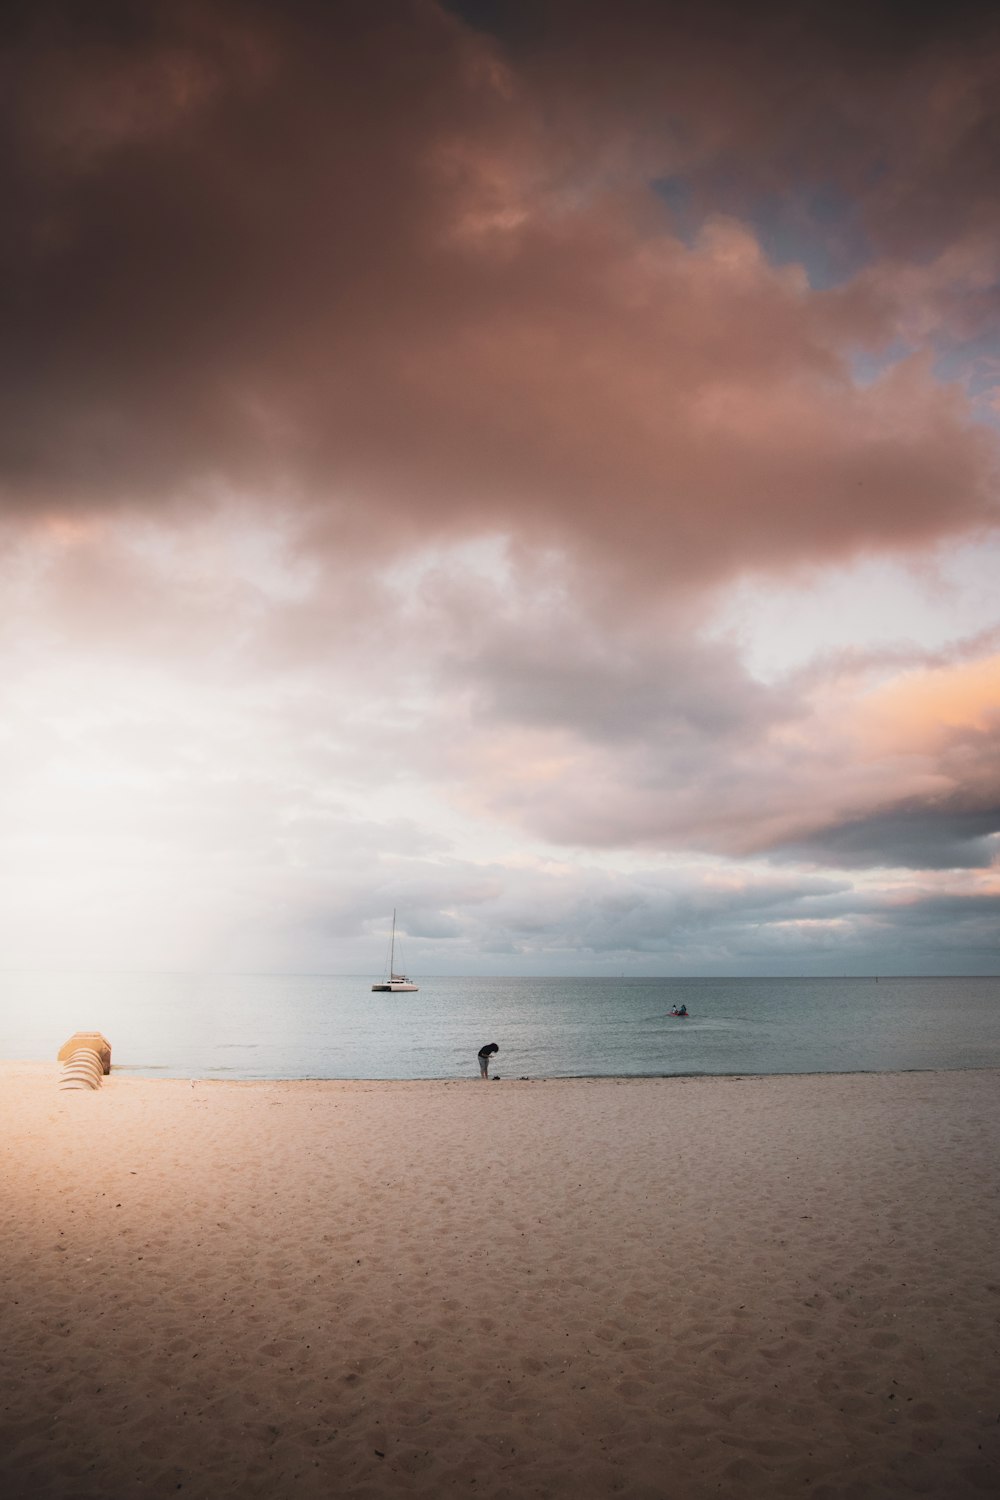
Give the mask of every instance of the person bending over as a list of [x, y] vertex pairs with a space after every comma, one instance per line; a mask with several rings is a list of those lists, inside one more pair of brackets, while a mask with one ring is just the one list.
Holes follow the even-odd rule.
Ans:
[[499, 1051], [498, 1043], [490, 1043], [482, 1047], [479, 1051], [478, 1056], [481, 1078], [488, 1078], [488, 1067], [491, 1056]]

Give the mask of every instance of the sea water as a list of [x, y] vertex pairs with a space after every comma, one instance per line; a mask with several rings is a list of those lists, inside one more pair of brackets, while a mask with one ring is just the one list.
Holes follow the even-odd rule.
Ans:
[[[112, 1043], [114, 1068], [137, 1075], [245, 1079], [278, 1078], [411, 1079], [478, 1077], [478, 1047], [494, 1040], [501, 1048], [490, 1069], [503, 1077], [719, 1075], [1000, 1067], [1000, 978], [743, 979], [559, 978], [418, 978], [418, 993], [373, 994], [370, 976], [8, 973], [0, 975], [0, 1058], [50, 1059], [75, 1030], [100, 1029]], [[669, 1016], [671, 1007], [684, 1003], [691, 1014], [685, 1020]]]

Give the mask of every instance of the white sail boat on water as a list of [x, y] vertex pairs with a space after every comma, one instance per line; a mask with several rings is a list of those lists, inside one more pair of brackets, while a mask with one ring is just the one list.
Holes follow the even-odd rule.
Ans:
[[394, 993], [417, 992], [419, 988], [403, 973], [397, 973], [394, 966], [395, 958], [395, 935], [396, 913], [394, 908], [392, 923], [392, 931], [390, 943], [388, 971], [388, 977], [380, 982], [373, 983], [371, 987], [373, 992], [390, 992]]

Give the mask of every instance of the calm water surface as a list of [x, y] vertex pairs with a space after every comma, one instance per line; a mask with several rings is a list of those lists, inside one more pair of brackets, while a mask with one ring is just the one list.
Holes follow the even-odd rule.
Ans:
[[[12, 974], [0, 975], [0, 1057], [48, 1059], [75, 1029], [100, 1029], [112, 1040], [114, 1068], [142, 1075], [177, 1077], [399, 1079], [477, 1077], [476, 1051], [487, 1040], [501, 1045], [493, 1070], [506, 1077], [618, 1076], [954, 1069], [1000, 1066], [1000, 978], [778, 979], [420, 978], [416, 995], [372, 994], [370, 976]], [[669, 1017], [670, 1006], [684, 1002], [692, 1014], [686, 1021]]]

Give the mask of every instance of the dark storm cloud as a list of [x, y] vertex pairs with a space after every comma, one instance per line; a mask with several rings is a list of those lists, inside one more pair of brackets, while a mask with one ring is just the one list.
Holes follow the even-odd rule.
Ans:
[[812, 860], [827, 866], [848, 868], [893, 867], [932, 869], [988, 868], [997, 858], [998, 848], [994, 835], [1000, 832], [1000, 800], [990, 806], [965, 808], [960, 805], [964, 798], [952, 797], [940, 805], [929, 805], [912, 799], [871, 815], [822, 828], [787, 846], [787, 854], [798, 860]]
[[[403, 222], [419, 242], [430, 188], [418, 159], [440, 130], [472, 129], [455, 43], [445, 27], [408, 25], [408, 6], [385, 4], [367, 25], [362, 5], [217, 5], [38, 6], [29, 11], [7, 54], [5, 196], [6, 384], [12, 407], [4, 467], [10, 501], [91, 505], [110, 498], [142, 500], [208, 477], [246, 485], [259, 475], [265, 488], [290, 467], [307, 469], [321, 434], [297, 427], [288, 404], [318, 378], [330, 399], [363, 375], [359, 363], [359, 317], [376, 343], [392, 313], [375, 316], [377, 287], [397, 288], [406, 260], [397, 256], [394, 231]], [[352, 345], [342, 363], [318, 371], [316, 355], [327, 335]]]
[[[938, 386], [925, 359], [906, 361], [860, 392], [851, 379], [850, 350], [892, 340], [902, 315], [893, 274], [825, 295], [769, 265], [748, 229], [711, 213], [751, 211], [725, 187], [730, 180], [762, 192], [836, 169], [836, 192], [892, 198], [896, 218], [938, 219], [940, 199], [922, 178], [989, 131], [982, 86], [956, 97], [955, 68], [981, 81], [990, 53], [963, 14], [946, 36], [922, 21], [895, 52], [879, 10], [859, 30], [820, 11], [646, 6], [543, 8], [510, 50], [432, 4], [212, 4], [39, 5], [16, 12], [5, 45], [3, 289], [6, 294], [0, 475], [6, 509], [24, 514], [204, 503], [221, 491], [316, 508], [313, 545], [340, 556], [440, 537], [500, 532], [578, 552], [627, 599], [641, 577], [643, 589], [923, 543], [991, 520], [994, 445], [959, 389]], [[924, 338], [969, 281], [988, 274], [974, 261], [923, 270], [907, 299], [924, 307]], [[709, 216], [695, 245], [678, 240], [653, 183], [678, 168]], [[984, 145], [950, 221], [957, 236], [982, 218]], [[914, 123], [928, 107], [944, 135], [937, 155], [911, 150]], [[898, 75], [899, 116], [884, 109], [886, 80]], [[889, 187], [865, 187], [875, 153]]]
[[745, 5], [738, 0], [547, 0], [515, 0], [507, 5], [453, 7], [499, 37], [571, 114], [575, 97], [589, 97], [595, 132], [621, 131], [645, 138], [670, 166], [673, 201], [695, 215], [720, 208], [766, 219], [768, 196], [781, 224], [822, 253], [845, 217], [856, 217], [853, 235], [911, 254], [917, 244], [924, 254], [998, 221], [995, 183], [1000, 167], [1000, 121], [996, 88], [1000, 70], [1000, 20], [995, 7], [976, 0], [948, 4], [882, 0], [861, 6], [830, 0]]

